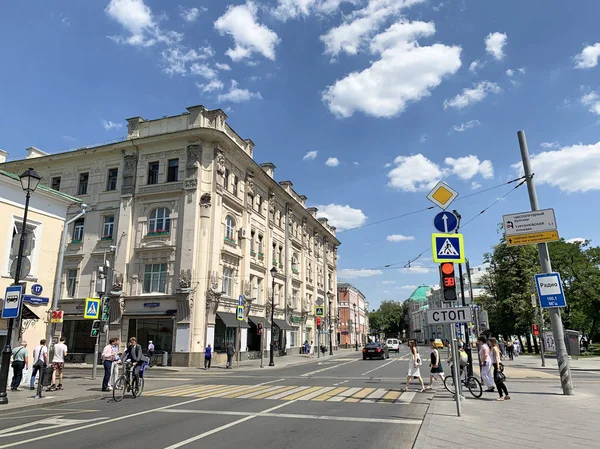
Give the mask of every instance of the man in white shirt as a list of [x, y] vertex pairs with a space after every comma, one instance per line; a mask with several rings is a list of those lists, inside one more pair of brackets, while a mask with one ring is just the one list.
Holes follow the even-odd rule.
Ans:
[[491, 372], [491, 367], [492, 363], [490, 355], [490, 349], [487, 343], [487, 340], [485, 336], [480, 336], [478, 340], [479, 352], [480, 365], [481, 373], [481, 378], [487, 388], [486, 391], [490, 392], [494, 390], [494, 381]]
[[39, 381], [41, 382], [44, 370], [44, 369], [48, 363], [48, 349], [45, 345], [47, 340], [41, 339], [39, 345], [34, 348], [32, 364], [32, 372], [30, 380], [30, 390], [35, 390], [35, 378], [39, 370], [40, 373], [40, 377]]
[[[55, 344], [54, 349], [54, 355], [52, 361], [53, 366], [52, 381], [49, 391], [59, 390], [63, 390], [62, 380], [63, 382], [63, 374], [65, 359], [66, 354], [67, 356], [67, 348], [64, 337], [60, 337], [59, 343]], [[59, 377], [59, 383], [56, 387], [56, 380], [57, 372]]]

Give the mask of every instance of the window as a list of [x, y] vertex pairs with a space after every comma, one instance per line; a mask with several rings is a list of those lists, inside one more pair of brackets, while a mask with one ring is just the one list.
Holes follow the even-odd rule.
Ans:
[[75, 221], [74, 224], [73, 232], [72, 237], [72, 243], [78, 243], [82, 242], [84, 231], [84, 220], [83, 218]]
[[148, 177], [147, 184], [157, 184], [158, 182], [159, 166], [159, 162], [157, 161], [155, 162], [150, 162], [148, 166]]
[[76, 269], [68, 269], [67, 272], [67, 295], [70, 297], [75, 297], [77, 284], [77, 274], [78, 270]]
[[262, 280], [261, 278], [257, 278], [256, 286], [257, 298], [257, 302], [258, 304], [262, 304], [262, 300], [263, 296], [262, 291]]
[[89, 173], [81, 173], [79, 176], [78, 195], [83, 195], [87, 194], [88, 187]]
[[166, 293], [167, 264], [163, 263], [157, 264], [149, 264], [145, 265], [144, 279], [143, 290], [144, 293]]
[[231, 216], [227, 216], [225, 222], [225, 239], [231, 242], [231, 243], [235, 243], [235, 239], [234, 241], [235, 235], [235, 223], [232, 217]]
[[298, 290], [294, 289], [292, 291], [292, 308], [295, 309], [297, 308], [297, 302]]
[[233, 175], [232, 180], [232, 192], [236, 197], [238, 194], [238, 179], [236, 175]]
[[296, 253], [294, 253], [292, 259], [292, 271], [298, 273], [298, 254]]
[[172, 159], [168, 161], [167, 183], [168, 182], [174, 182], [178, 181], [179, 169], [179, 159]]
[[53, 177], [51, 180], [51, 187], [53, 190], [60, 191], [61, 181], [61, 177]]
[[259, 234], [258, 239], [258, 250], [259, 254], [263, 255], [263, 235], [261, 234]]
[[158, 208], [151, 211], [150, 218], [148, 224], [148, 234], [168, 234], [170, 231], [170, 210], [166, 208]]
[[229, 186], [229, 170], [227, 169], [225, 169], [224, 174], [224, 189], [227, 190], [228, 190]]
[[108, 170], [106, 190], [111, 191], [116, 190], [117, 186], [118, 172], [118, 168], [113, 168]]
[[223, 295], [227, 297], [231, 297], [233, 293], [232, 290], [233, 270], [230, 268], [225, 267], [223, 268], [222, 289]]
[[261, 195], [257, 195], [256, 201], [257, 205], [257, 210], [261, 215], [262, 213], [262, 197]]
[[110, 215], [108, 216], [104, 216], [104, 220], [102, 236], [102, 240], [112, 240], [113, 236], [114, 224], [114, 215]]
[[254, 206], [255, 204], [254, 196], [250, 194], [248, 194], [248, 199], [247, 197], [248, 205], [252, 210], [255, 210]]
[[278, 257], [279, 264], [282, 265], [283, 263], [283, 247], [281, 246], [279, 246]]
[[253, 231], [251, 231], [250, 246], [251, 255], [252, 254], [254, 254], [255, 250], [255, 232]]
[[299, 346], [298, 335], [298, 330], [292, 330], [289, 332], [290, 338], [290, 345], [291, 347], [295, 347]]

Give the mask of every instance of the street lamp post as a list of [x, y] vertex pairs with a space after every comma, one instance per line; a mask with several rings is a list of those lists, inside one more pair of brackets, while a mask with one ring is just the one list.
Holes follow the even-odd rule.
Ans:
[[[34, 169], [30, 168], [19, 176], [22, 187], [26, 194], [26, 198], [22, 225], [21, 230], [17, 260], [14, 278], [14, 285], [19, 286], [24, 247], [27, 218], [31, 193], [35, 191], [41, 179]], [[6, 345], [2, 353], [0, 372], [0, 405], [8, 404], [7, 387], [10, 360], [12, 351], [11, 344], [11, 340], [14, 323], [14, 319], [10, 318], [8, 324]], [[19, 309], [19, 317], [21, 312]]]
[[329, 354], [333, 356], [333, 346], [332, 342], [333, 330], [333, 324], [331, 315], [332, 301], [332, 296], [331, 292], [328, 292], [329, 304]]
[[354, 303], [353, 306], [355, 318], [355, 351], [358, 351], [358, 343], [359, 327], [359, 323], [357, 319], [357, 305], [358, 304]]
[[269, 366], [274, 366], [274, 308], [275, 306], [274, 301], [275, 279], [275, 275], [277, 274], [277, 270], [274, 266], [270, 271], [272, 278], [272, 286], [271, 319], [271, 330], [270, 353], [270, 357]]

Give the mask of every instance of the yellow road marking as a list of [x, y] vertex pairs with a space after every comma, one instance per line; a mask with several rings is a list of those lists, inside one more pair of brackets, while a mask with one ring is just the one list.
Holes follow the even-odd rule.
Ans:
[[388, 401], [392, 402], [398, 398], [401, 394], [401, 392], [399, 391], [390, 391], [381, 399], [384, 401]]
[[323, 387], [312, 387], [308, 389], [288, 396], [283, 397], [282, 400], [293, 400], [298, 399], [304, 396], [313, 392], [321, 389]]
[[209, 391], [213, 391], [224, 386], [220, 385], [205, 385], [203, 386], [197, 386], [192, 388], [188, 388], [180, 391], [177, 391], [166, 394], [166, 396], [173, 397], [178, 397], [190, 395], [194, 395], [198, 393], [203, 393]]
[[283, 387], [278, 387], [275, 391], [275, 389], [266, 393], [261, 394], [257, 396], [253, 396], [252, 399], [265, 399], [269, 397], [285, 391], [297, 388], [296, 386], [287, 386]]
[[219, 390], [213, 390], [194, 395], [194, 397], [200, 398], [205, 397], [209, 397], [215, 395], [220, 395], [228, 393], [226, 392], [231, 392], [242, 387], [239, 385], [232, 385], [234, 386], [229, 386]]
[[235, 398], [255, 391], [259, 391], [268, 389], [273, 387], [266, 385], [268, 386], [262, 385], [264, 386], [257, 386], [259, 387], [254, 386], [250, 386], [250, 388], [245, 389], [232, 394], [227, 395], [221, 397], [225, 398]]
[[365, 388], [360, 391], [354, 394], [352, 397], [345, 400], [342, 402], [346, 402], [353, 403], [358, 402], [365, 397], [375, 390], [375, 388]]
[[314, 398], [313, 401], [324, 401], [348, 389], [348, 387], [338, 387], [328, 392]]

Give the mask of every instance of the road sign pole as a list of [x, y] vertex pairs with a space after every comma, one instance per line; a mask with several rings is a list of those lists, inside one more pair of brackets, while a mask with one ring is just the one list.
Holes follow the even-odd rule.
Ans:
[[461, 397], [462, 393], [460, 388], [461, 386], [461, 381], [459, 377], [460, 376], [458, 367], [460, 362], [457, 343], [456, 334], [453, 328], [454, 327], [451, 323], [449, 326], [452, 333], [452, 358], [453, 362], [452, 364], [453, 376], [455, 395], [455, 399], [457, 411], [457, 416], [461, 418]]
[[[574, 394], [569, 361], [565, 343], [563, 325], [558, 307], [554, 307], [549, 309], [551, 323], [555, 344], [563, 394], [570, 395]], [[539, 210], [538, 202], [528, 150], [526, 139], [524, 131], [518, 131], [518, 137], [523, 166], [530, 200], [531, 210], [535, 211]], [[546, 243], [537, 243], [542, 273], [552, 273], [550, 257]]]

